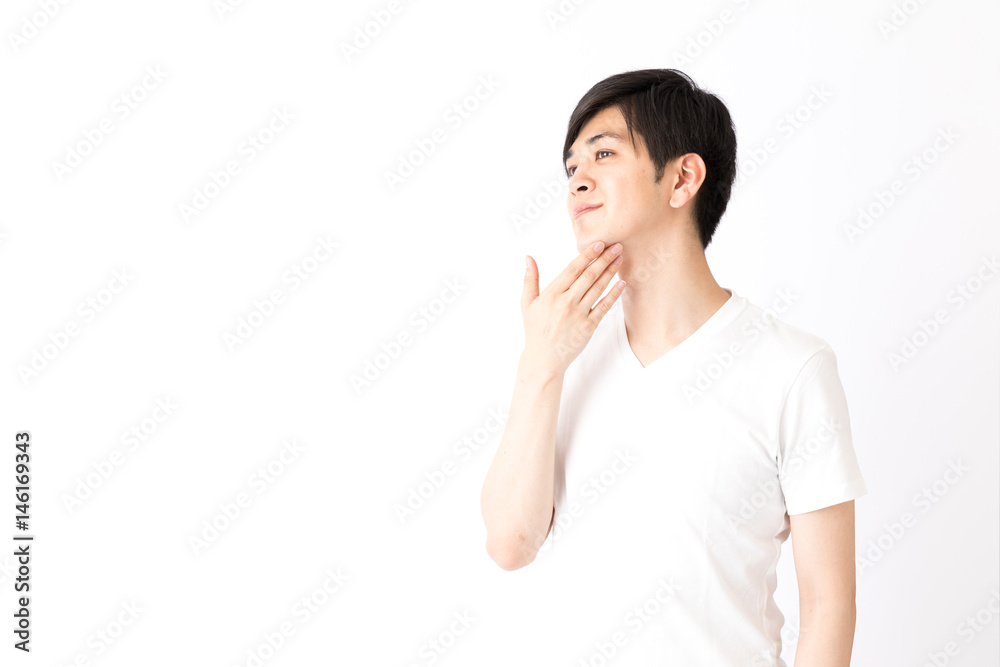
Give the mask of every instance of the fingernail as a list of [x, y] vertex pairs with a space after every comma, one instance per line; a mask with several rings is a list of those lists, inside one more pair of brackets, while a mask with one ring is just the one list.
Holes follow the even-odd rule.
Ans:
[[604, 243], [602, 242], [597, 242], [593, 247], [594, 251], [596, 252], [600, 252], [602, 251], [604, 247]]

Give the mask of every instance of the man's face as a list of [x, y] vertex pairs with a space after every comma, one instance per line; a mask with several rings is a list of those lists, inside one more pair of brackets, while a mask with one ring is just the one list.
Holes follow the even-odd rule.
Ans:
[[[657, 222], [670, 211], [661, 186], [666, 184], [667, 178], [654, 185], [655, 170], [641, 137], [636, 135], [636, 148], [632, 147], [624, 117], [617, 108], [610, 107], [597, 114], [586, 123], [571, 147], [571, 155], [565, 163], [569, 174], [567, 205], [579, 252], [598, 241], [603, 241], [608, 247], [619, 241], [627, 246], [627, 240], [650, 236]], [[576, 215], [575, 209], [584, 205], [600, 205], [594, 209]], [[620, 138], [606, 135], [589, 144], [593, 136], [608, 132]]]

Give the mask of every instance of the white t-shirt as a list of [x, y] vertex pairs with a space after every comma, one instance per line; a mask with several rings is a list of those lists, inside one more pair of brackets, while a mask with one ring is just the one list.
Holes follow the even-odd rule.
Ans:
[[603, 319], [588, 344], [566, 372], [558, 417], [555, 465], [555, 523], [537, 557], [561, 577], [579, 577], [586, 590], [565, 613], [578, 616], [592, 640], [567, 658], [567, 664], [650, 665], [788, 666], [780, 659], [783, 616], [773, 600], [780, 547], [790, 533], [789, 515], [809, 512], [863, 496], [868, 492], [852, 444], [847, 404], [832, 349], [823, 339], [783, 322], [727, 288], [732, 297], [692, 335], [644, 368], [629, 346], [620, 299]]

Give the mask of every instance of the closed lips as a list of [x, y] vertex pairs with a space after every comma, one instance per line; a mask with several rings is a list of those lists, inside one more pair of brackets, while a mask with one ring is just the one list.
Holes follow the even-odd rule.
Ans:
[[594, 205], [587, 205], [579, 207], [574, 210], [574, 217], [578, 217], [584, 213], [593, 210], [602, 206], [602, 204], [598, 204]]

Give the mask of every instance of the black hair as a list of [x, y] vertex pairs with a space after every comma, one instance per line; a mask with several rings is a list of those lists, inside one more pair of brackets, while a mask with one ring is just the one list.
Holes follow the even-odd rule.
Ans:
[[675, 69], [646, 69], [625, 72], [608, 77], [595, 85], [580, 99], [569, 120], [563, 155], [564, 168], [571, 148], [583, 127], [593, 116], [610, 107], [617, 107], [624, 117], [632, 144], [636, 147], [635, 134], [641, 136], [656, 170], [654, 182], [659, 183], [668, 162], [687, 153], [697, 153], [706, 164], [706, 176], [694, 199], [694, 216], [703, 250], [708, 246], [728, 204], [736, 174], [736, 135], [731, 116], [724, 102], [717, 96], [697, 86], [687, 74]]

